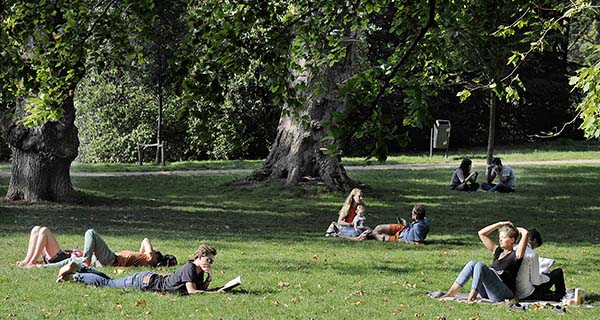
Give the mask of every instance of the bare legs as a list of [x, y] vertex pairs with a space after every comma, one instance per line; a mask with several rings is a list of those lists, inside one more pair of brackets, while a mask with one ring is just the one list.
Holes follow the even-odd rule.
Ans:
[[26, 256], [22, 261], [17, 261], [17, 266], [22, 267], [32, 267], [43, 254], [48, 260], [55, 256], [61, 249], [56, 239], [50, 230], [46, 227], [36, 226], [32, 228], [29, 240], [28, 249]]
[[141, 244], [139, 252], [141, 253], [148, 254], [152, 253], [154, 250], [152, 245], [149, 239], [145, 237], [141, 243]]
[[[462, 288], [460, 285], [455, 282], [450, 288], [447, 293], [440, 297], [440, 299], [444, 300], [446, 298], [454, 298], [459, 293]], [[476, 289], [472, 289], [469, 293], [467, 300], [468, 301], [474, 301], [477, 297], [478, 293]]]

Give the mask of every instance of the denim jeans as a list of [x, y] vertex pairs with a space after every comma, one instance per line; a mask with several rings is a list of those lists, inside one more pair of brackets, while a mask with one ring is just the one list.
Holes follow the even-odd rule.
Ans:
[[84, 238], [85, 242], [84, 241], [83, 258], [84, 258], [92, 262], [94, 257], [102, 266], [113, 266], [117, 259], [115, 254], [111, 250], [101, 236], [92, 229], [88, 229], [85, 234]]
[[353, 226], [342, 226], [339, 234], [342, 237], [357, 237], [361, 234], [358, 232], [357, 232]]
[[515, 189], [503, 183], [494, 184], [492, 183], [482, 183], [481, 188], [482, 186], [482, 189], [489, 192], [493, 192], [495, 191], [503, 193], [508, 193], [513, 192], [516, 190]]
[[[132, 275], [116, 279], [112, 279], [101, 272], [93, 269], [83, 268], [82, 270], [74, 275], [74, 281], [81, 282], [87, 285], [102, 286], [106, 286], [112, 288], [119, 288], [117, 289], [130, 288], [144, 290], [148, 288], [150, 277], [155, 274], [152, 272], [139, 272]], [[144, 277], [148, 277], [146, 281], [144, 281]]]
[[501, 301], [513, 298], [513, 292], [502, 281], [495, 271], [484, 264], [480, 262], [469, 261], [465, 266], [457, 278], [455, 282], [463, 288], [469, 279], [472, 278], [471, 290], [475, 289], [483, 299], [484, 298], [494, 301]]

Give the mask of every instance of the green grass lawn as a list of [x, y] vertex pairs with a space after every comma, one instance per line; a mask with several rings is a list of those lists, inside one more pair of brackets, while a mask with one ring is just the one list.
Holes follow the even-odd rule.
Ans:
[[[453, 193], [447, 187], [453, 169], [352, 171], [352, 177], [368, 185], [365, 192], [369, 225], [394, 222], [397, 216], [408, 218], [412, 204], [421, 203], [427, 207], [432, 226], [428, 245], [422, 246], [325, 238], [322, 233], [336, 216], [345, 196], [317, 188], [289, 190], [277, 184], [254, 186], [236, 186], [229, 183], [242, 175], [226, 174], [193, 176], [76, 177], [72, 181], [82, 195], [81, 204], [10, 204], [0, 201], [0, 318], [103, 319], [125, 318], [262, 319], [561, 319], [598, 319], [596, 308], [569, 307], [567, 315], [557, 315], [548, 310], [510, 311], [505, 307], [487, 304], [471, 305], [433, 300], [425, 295], [426, 291], [447, 289], [468, 259], [491, 263], [491, 256], [478, 241], [477, 230], [495, 221], [507, 219], [526, 227], [537, 227], [544, 237], [544, 244], [538, 251], [540, 255], [557, 259], [556, 265], [565, 269], [567, 288], [583, 287], [589, 303], [600, 304], [599, 240], [600, 236], [600, 208], [595, 190], [600, 184], [599, 165], [562, 165], [537, 167], [515, 167], [519, 191], [513, 194]], [[181, 263], [190, 257], [200, 242], [210, 243], [219, 250], [214, 267], [216, 272], [213, 283], [218, 286], [240, 274], [244, 285], [231, 294], [184, 297], [143, 292], [89, 287], [75, 283], [55, 284], [56, 270], [22, 270], [13, 265], [25, 255], [29, 229], [35, 225], [48, 225], [66, 249], [82, 244], [86, 228], [95, 228], [115, 250], [137, 249], [143, 237], [150, 237], [159, 250], [176, 255]], [[105, 272], [116, 276], [142, 270], [104, 268]], [[0, 177], [0, 194], [5, 194], [8, 179]]]

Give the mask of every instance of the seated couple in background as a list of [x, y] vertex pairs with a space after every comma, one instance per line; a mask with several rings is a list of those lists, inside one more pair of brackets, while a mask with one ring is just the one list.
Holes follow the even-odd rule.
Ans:
[[[488, 168], [487, 183], [482, 183], [481, 187], [484, 191], [491, 192], [515, 192], [516, 178], [511, 166], [503, 165], [500, 158], [494, 158]], [[457, 191], [475, 191], [479, 188], [479, 184], [476, 182], [478, 175], [478, 171], [472, 171], [472, 161], [466, 158], [461, 161], [460, 166], [453, 172], [450, 183], [451, 189]], [[498, 177], [499, 183], [497, 184], [492, 183]]]
[[[26, 268], [37, 267], [62, 267], [70, 262], [74, 262], [81, 265], [89, 266], [93, 265], [131, 267], [132, 266], [154, 266], [173, 265], [177, 264], [175, 256], [170, 255], [163, 255], [154, 249], [148, 237], [142, 240], [139, 251], [124, 250], [115, 253], [109, 247], [99, 234], [92, 229], [86, 230], [84, 238], [84, 248], [82, 252], [62, 250], [55, 237], [48, 227], [34, 226], [31, 231], [26, 257], [22, 260], [17, 262], [17, 266]], [[39, 258], [43, 258], [43, 263], [38, 263]]]
[[412, 211], [412, 220], [410, 224], [403, 219], [396, 224], [382, 224], [377, 226], [372, 230], [366, 226], [366, 207], [363, 201], [363, 192], [359, 189], [353, 189], [338, 214], [338, 220], [331, 223], [326, 231], [325, 236], [342, 237], [361, 240], [373, 239], [381, 241], [393, 241], [409, 243], [422, 243], [429, 232], [429, 225], [424, 206], [420, 205], [415, 205]]

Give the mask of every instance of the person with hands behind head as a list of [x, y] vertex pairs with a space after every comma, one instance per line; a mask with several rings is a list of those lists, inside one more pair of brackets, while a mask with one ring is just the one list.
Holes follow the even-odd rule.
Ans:
[[208, 288], [212, 279], [212, 265], [217, 252], [215, 248], [204, 244], [201, 244], [194, 254], [194, 259], [189, 261], [178, 269], [173, 273], [166, 275], [162, 275], [151, 272], [139, 272], [132, 275], [116, 279], [112, 279], [100, 271], [85, 267], [81, 267], [77, 264], [72, 262], [60, 269], [57, 281], [73, 281], [96, 286], [106, 286], [112, 288], [131, 288], [149, 291], [175, 293], [179, 293], [183, 295], [205, 293], [224, 292], [221, 287], [217, 288]]
[[[492, 263], [489, 267], [480, 262], [470, 261], [464, 267], [447, 293], [440, 297], [442, 299], [454, 298], [460, 291], [467, 281], [472, 278], [471, 288], [467, 300], [474, 301], [479, 294], [482, 298], [489, 299], [496, 302], [513, 298], [515, 294], [517, 274], [526, 250], [529, 236], [527, 230], [521, 227], [515, 227], [511, 221], [504, 221], [495, 223], [485, 227], [478, 232], [480, 240], [485, 247], [493, 253], [493, 259]], [[499, 243], [497, 244], [488, 236], [495, 230], [499, 230]], [[513, 249], [519, 233], [521, 237], [517, 251]]]

